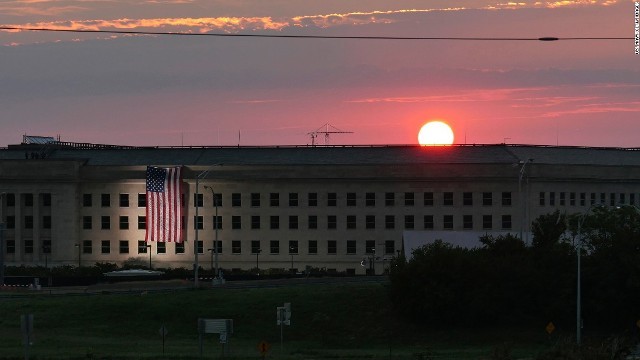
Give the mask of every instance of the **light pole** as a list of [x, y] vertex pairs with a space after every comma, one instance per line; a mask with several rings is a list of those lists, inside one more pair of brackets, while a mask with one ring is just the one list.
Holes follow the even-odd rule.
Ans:
[[[522, 181], [525, 175], [526, 171], [526, 165], [534, 161], [530, 158], [529, 158], [525, 161], [520, 160], [519, 164], [521, 165], [519, 173], [518, 188], [520, 201], [521, 201], [521, 221], [520, 237], [521, 241], [524, 241], [524, 231], [525, 223], [528, 223], [527, 219], [528, 197], [528, 193], [526, 197], [523, 193], [522, 186]], [[526, 182], [528, 186], [528, 176]], [[524, 244], [528, 244], [528, 240]]]
[[214, 250], [213, 248], [210, 248], [206, 250], [211, 253], [211, 264], [210, 266], [211, 270], [214, 270]]
[[217, 166], [221, 166], [223, 165], [218, 163], [210, 166], [205, 170], [201, 172], [196, 176], [195, 201], [195, 218], [196, 216], [195, 225], [194, 262], [194, 287], [198, 288], [199, 284], [199, 259], [198, 255], [199, 233], [199, 226], [197, 222], [199, 214], [199, 207], [197, 203], [199, 192], [199, 183], [200, 179], [206, 178], [210, 171], [212, 167]]
[[81, 266], [81, 244], [79, 243], [77, 243], [74, 245], [77, 249], [78, 247], [78, 268], [82, 267]]
[[4, 199], [6, 193], [2, 192], [4, 193], [0, 193], [0, 287], [4, 286], [4, 281], [5, 277], [4, 272], [4, 251], [5, 247], [4, 242], [4, 228], [5, 226], [3, 214]]
[[290, 269], [293, 273], [294, 265], [294, 252], [295, 248], [294, 246], [290, 246], [289, 248], [291, 257], [291, 267]]
[[256, 252], [256, 266], [257, 272], [259, 275], [259, 256], [261, 252], [261, 249], [257, 249]]
[[151, 244], [147, 244], [146, 247], [149, 254], [149, 268], [151, 271], [152, 267], [151, 256], [152, 250], [152, 246]]
[[211, 191], [212, 196], [215, 209], [214, 226], [214, 231], [215, 233], [214, 238], [213, 251], [212, 256], [215, 256], [215, 268], [214, 277], [217, 278], [219, 277], [218, 272], [218, 229], [220, 224], [218, 222], [218, 205], [213, 188], [210, 186], [203, 186], [207, 189]]

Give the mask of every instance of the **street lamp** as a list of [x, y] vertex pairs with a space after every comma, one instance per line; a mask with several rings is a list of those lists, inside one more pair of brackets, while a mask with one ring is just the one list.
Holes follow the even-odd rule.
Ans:
[[[528, 196], [524, 197], [522, 187], [522, 180], [525, 175], [526, 171], [526, 165], [534, 161], [530, 158], [529, 158], [525, 161], [520, 160], [519, 164], [521, 165], [519, 173], [518, 187], [520, 202], [521, 200], [521, 208], [522, 214], [520, 224], [521, 222], [520, 237], [521, 241], [524, 241], [524, 231], [525, 223], [527, 223]], [[528, 233], [527, 235], [527, 241], [524, 243], [527, 244], [528, 242]], [[528, 176], [526, 180], [528, 186]]]
[[290, 269], [293, 273], [294, 265], [294, 251], [297, 249], [293, 246], [290, 246], [289, 249], [291, 257], [291, 265]]
[[78, 249], [78, 268], [82, 267], [81, 266], [81, 245], [80, 243], [76, 243], [74, 246]]
[[151, 271], [152, 267], [151, 257], [152, 249], [151, 251], [152, 246], [151, 244], [147, 244], [146, 247], [149, 254], [149, 268]]
[[212, 257], [215, 256], [215, 270], [214, 274], [215, 278], [218, 278], [218, 229], [220, 224], [218, 222], [218, 205], [213, 188], [210, 186], [203, 186], [207, 189], [211, 191], [212, 196], [215, 209], [214, 226], [215, 235], [214, 238], [213, 250]]
[[[199, 207], [197, 203], [195, 203], [195, 215], [196, 219], [194, 249], [194, 287], [198, 288], [199, 276], [199, 259], [198, 255], [199, 233], [199, 227], [197, 223], [198, 218], [199, 214]], [[212, 167], [217, 166], [222, 166], [222, 164], [213, 164], [207, 169], [199, 173], [196, 177], [195, 200], [197, 200], [199, 193], [199, 183], [200, 179], [206, 178], [210, 171]]]
[[258, 274], [259, 272], [259, 256], [261, 252], [261, 249], [257, 249], [256, 252], [256, 267]]
[[210, 266], [211, 270], [214, 270], [214, 250], [216, 249], [210, 248], [206, 250], [211, 253], [211, 264]]
[[0, 193], [0, 287], [4, 285], [4, 277], [5, 279], [4, 270], [4, 247], [5, 249], [4, 240], [4, 229], [5, 225], [2, 210], [3, 210], [4, 200], [6, 193], [2, 192], [4, 193]]

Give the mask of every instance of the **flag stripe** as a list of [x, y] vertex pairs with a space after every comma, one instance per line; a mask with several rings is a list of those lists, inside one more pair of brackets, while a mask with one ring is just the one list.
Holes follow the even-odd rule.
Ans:
[[167, 168], [147, 167], [147, 189], [146, 193], [147, 203], [146, 209], [147, 219], [146, 234], [145, 239], [148, 243], [150, 241], [165, 242], [183, 242], [182, 221], [181, 191], [182, 185], [182, 167]]

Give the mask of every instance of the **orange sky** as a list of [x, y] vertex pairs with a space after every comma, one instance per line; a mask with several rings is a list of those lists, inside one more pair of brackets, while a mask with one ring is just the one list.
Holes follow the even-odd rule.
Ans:
[[[633, 40], [584, 40], [549, 42], [521, 41], [454, 41], [330, 40], [145, 36], [0, 31], [0, 126], [0, 146], [19, 142], [23, 133], [50, 136], [59, 134], [66, 141], [145, 145], [238, 145], [309, 144], [308, 133], [327, 123], [352, 133], [332, 136], [332, 144], [415, 144], [420, 126], [431, 119], [443, 119], [453, 127], [457, 143], [514, 143], [637, 147], [640, 130], [640, 56], [635, 56]], [[302, 2], [291, 0], [182, 0], [114, 1], [14, 0], [0, 2], [0, 25], [68, 29], [350, 36], [462, 37], [633, 37], [634, 2], [606, 0], [561, 1], [415, 0], [382, 1], [310, 0]]]

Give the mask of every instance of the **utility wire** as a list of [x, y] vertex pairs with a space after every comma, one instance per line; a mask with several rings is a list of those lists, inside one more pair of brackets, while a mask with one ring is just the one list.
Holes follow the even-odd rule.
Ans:
[[92, 33], [115, 34], [138, 35], [158, 35], [181, 36], [202, 36], [225, 37], [242, 37], [265, 38], [311, 39], [341, 39], [364, 40], [447, 40], [470, 41], [548, 41], [571, 40], [633, 40], [633, 37], [537, 37], [529, 38], [507, 37], [413, 37], [391, 36], [342, 36], [320, 35], [294, 35], [272, 34], [240, 34], [218, 33], [195, 33], [173, 32], [138, 31], [116, 30], [91, 30], [42, 28], [32, 28], [1, 26], [0, 30], [25, 31], [60, 32], [81, 33]]

